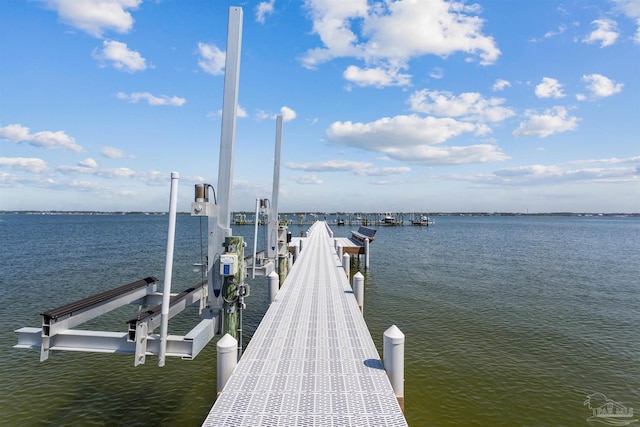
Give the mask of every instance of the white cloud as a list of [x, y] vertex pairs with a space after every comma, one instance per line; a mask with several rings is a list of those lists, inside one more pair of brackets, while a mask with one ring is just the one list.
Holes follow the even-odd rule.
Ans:
[[272, 14], [274, 10], [274, 6], [275, 0], [271, 0], [269, 1], [263, 1], [258, 4], [255, 9], [256, 11], [256, 21], [260, 23], [264, 23], [266, 16]]
[[134, 21], [128, 9], [136, 10], [143, 0], [44, 0], [48, 7], [56, 11], [63, 22], [88, 33], [96, 37], [101, 37], [104, 31], [111, 30], [121, 33], [127, 33], [132, 29]]
[[304, 185], [321, 185], [323, 184], [323, 180], [317, 176], [315, 175], [303, 175], [305, 176], [300, 176], [292, 177], [296, 183]]
[[[386, 176], [399, 175], [410, 172], [411, 168], [405, 166], [401, 167], [385, 167], [379, 168], [375, 167], [373, 163], [365, 162], [342, 160], [332, 160], [328, 161], [307, 163], [301, 163], [289, 162], [284, 165], [287, 169], [296, 170], [300, 170], [308, 172], [349, 172], [355, 175], [362, 176]], [[314, 177], [316, 175], [308, 175]]]
[[442, 68], [438, 67], [435, 67], [429, 74], [429, 76], [434, 79], [436, 79], [438, 80], [443, 78], [444, 76], [444, 71]]
[[[170, 173], [154, 170], [139, 171], [124, 167], [114, 168], [105, 168], [93, 167], [90, 165], [83, 165], [81, 161], [78, 166], [70, 166], [64, 165], [56, 167], [56, 172], [66, 176], [72, 176], [79, 175], [90, 176], [110, 180], [127, 179], [136, 181], [151, 186], [166, 186], [170, 181]], [[203, 177], [195, 176], [181, 176], [181, 183], [200, 183], [206, 180]]]
[[87, 158], [77, 163], [79, 166], [89, 168], [96, 168], [98, 165], [96, 161], [94, 159], [90, 158]]
[[383, 87], [390, 86], [406, 86], [410, 85], [411, 75], [407, 74], [401, 74], [398, 69], [390, 69], [386, 67], [379, 67], [362, 69], [362, 68], [352, 65], [350, 66], [344, 71], [343, 76], [346, 80], [362, 87], [369, 86]]
[[330, 161], [307, 163], [299, 163], [289, 162], [284, 164], [285, 167], [292, 170], [300, 170], [308, 172], [357, 172], [371, 167], [374, 165], [369, 162], [363, 162], [343, 160], [330, 160]]
[[51, 149], [60, 148], [70, 150], [76, 152], [81, 152], [85, 150], [76, 143], [74, 138], [67, 135], [62, 131], [42, 131], [31, 134], [29, 128], [19, 124], [11, 124], [0, 129], [0, 138], [18, 143], [25, 142], [33, 146]]
[[370, 176], [386, 176], [401, 175], [410, 172], [411, 168], [404, 166], [402, 167], [393, 167], [371, 168], [367, 168], [356, 172], [357, 175]]
[[617, 23], [610, 19], [599, 19], [592, 22], [597, 28], [588, 36], [583, 39], [583, 43], [589, 43], [600, 42], [600, 47], [606, 47], [614, 44], [619, 36], [617, 29]]
[[[561, 24], [557, 29], [558, 30], [553, 30], [549, 31], [546, 33], [540, 38], [533, 38], [528, 41], [535, 43], [540, 42], [546, 39], [552, 38], [556, 36], [560, 35], [566, 32], [569, 28], [569, 26], [565, 24]], [[578, 22], [574, 22], [570, 25], [573, 27], [577, 26], [580, 24]]]
[[282, 115], [283, 119], [284, 122], [288, 122], [293, 120], [297, 117], [297, 113], [292, 109], [286, 106], [282, 106], [280, 110], [280, 114]]
[[507, 87], [511, 87], [511, 83], [509, 81], [502, 79], [497, 79], [492, 88], [493, 91], [501, 91], [505, 89]]
[[433, 114], [444, 117], [461, 117], [466, 120], [497, 122], [504, 120], [516, 114], [512, 109], [501, 106], [506, 101], [501, 98], [494, 98], [484, 99], [480, 93], [463, 93], [457, 96], [445, 91], [431, 91], [424, 89], [413, 93], [408, 100], [412, 111], [428, 114]]
[[282, 106], [278, 114], [269, 113], [263, 110], [260, 110], [256, 113], [255, 118], [260, 121], [265, 120], [275, 120], [277, 117], [277, 115], [282, 115], [284, 122], [288, 122], [293, 120], [297, 117], [297, 113], [292, 109], [286, 106]]
[[607, 77], [600, 74], [591, 74], [589, 75], [583, 75], [582, 79], [585, 83], [587, 88], [592, 94], [593, 96], [598, 98], [611, 96], [622, 91], [623, 83], [616, 83]]
[[115, 159], [119, 158], [123, 158], [125, 157], [125, 153], [121, 150], [113, 147], [110, 147], [106, 146], [108, 147], [103, 147], [100, 152], [101, 155], [108, 158]]
[[634, 42], [640, 44], [640, 1], [636, 0], [613, 0], [619, 10], [627, 17], [634, 20], [637, 27], [636, 33], [633, 38]]
[[579, 168], [577, 169], [554, 165], [549, 166], [543, 165], [529, 165], [502, 169], [493, 173], [499, 183], [506, 184], [525, 184], [530, 185], [532, 184], [565, 183], [569, 181], [583, 181], [608, 182], [631, 179], [634, 174], [634, 167], [606, 168]]
[[[246, 118], [248, 115], [246, 109], [239, 105], [237, 107], [237, 113], [236, 113], [238, 118]], [[207, 117], [221, 117], [222, 115], [223, 110], [221, 109], [217, 111], [218, 112], [208, 114]]]
[[302, 59], [303, 65], [309, 68], [314, 68], [319, 64], [338, 57], [353, 56], [360, 56], [361, 50], [356, 45], [357, 37], [350, 28], [350, 19], [364, 18], [367, 14], [367, 0], [353, 0], [348, 2], [336, 0], [309, 0], [304, 3], [310, 10], [311, 18], [313, 22], [313, 32], [318, 34], [325, 48], [315, 48], [308, 51]]
[[142, 100], [147, 101], [148, 105], [153, 106], [180, 106], [185, 105], [186, 99], [175, 96], [171, 97], [165, 95], [155, 96], [150, 93], [146, 92], [136, 92], [129, 94], [119, 92], [116, 96], [120, 99], [128, 100], [131, 103], [137, 103]]
[[465, 133], [482, 132], [486, 131], [486, 126], [478, 125], [449, 118], [420, 117], [416, 115], [388, 117], [369, 123], [335, 122], [330, 126], [326, 133], [328, 140], [335, 144], [350, 146], [370, 151], [383, 153], [389, 158], [412, 163], [435, 164], [456, 164], [498, 161], [507, 160], [508, 156], [501, 152], [493, 145], [483, 144], [467, 146], [439, 147], [433, 146]]
[[38, 158], [8, 157], [0, 157], [0, 167], [6, 167], [14, 169], [24, 170], [33, 173], [39, 173], [46, 172], [48, 169], [46, 162], [43, 160]]
[[614, 157], [610, 158], [596, 159], [576, 160], [567, 163], [573, 165], [613, 165], [629, 163], [640, 163], [640, 156], [634, 156], [627, 158], [616, 158]]
[[198, 63], [202, 70], [209, 74], [216, 75], [223, 75], [225, 66], [226, 57], [226, 53], [222, 51], [214, 44], [208, 44], [200, 42], [198, 44], [198, 52], [200, 56]]
[[[640, 183], [640, 167], [622, 167], [617, 165], [624, 163], [636, 163], [640, 157], [632, 157], [624, 159], [590, 159], [573, 161], [564, 164], [550, 165], [535, 164], [510, 167], [487, 173], [472, 175], [451, 175], [443, 177], [448, 179], [493, 185], [529, 186], [542, 185], [565, 185], [573, 182], [609, 184], [614, 183]], [[615, 165], [615, 167], [606, 167], [610, 165]], [[601, 167], [592, 167], [597, 164]]]
[[308, 50], [302, 59], [303, 66], [312, 69], [335, 58], [350, 57], [364, 61], [365, 67], [351, 66], [344, 72], [344, 77], [361, 86], [372, 85], [381, 87], [391, 85], [406, 85], [410, 75], [400, 74], [398, 70], [407, 69], [409, 61], [413, 58], [431, 54], [445, 57], [458, 52], [462, 52], [473, 57], [479, 57], [481, 65], [493, 64], [500, 54], [493, 38], [482, 33], [483, 20], [476, 15], [481, 11], [477, 5], [467, 5], [463, 2], [438, 0], [426, 1], [399, 0], [391, 2], [379, 2], [368, 5], [366, 0], [339, 1], [335, 0], [308, 0], [305, 4], [310, 11], [310, 16], [313, 21], [313, 31], [321, 38], [322, 46]]
[[541, 138], [547, 137], [556, 133], [560, 133], [577, 129], [578, 123], [580, 119], [574, 116], [569, 116], [565, 107], [556, 107], [547, 110], [542, 114], [537, 114], [531, 110], [526, 112], [527, 120], [521, 123], [519, 127], [513, 132], [513, 136], [537, 136]]
[[475, 163], [483, 163], [503, 161], [508, 160], [509, 156], [500, 151], [496, 146], [489, 144], [478, 144], [467, 146], [434, 146], [426, 145], [415, 147], [415, 149], [400, 149], [389, 151], [389, 156], [399, 160], [411, 163], [430, 165], [457, 165]]
[[544, 77], [541, 83], [536, 86], [535, 91], [536, 96], [540, 98], [561, 98], [566, 95], [562, 92], [562, 86], [558, 80], [548, 77]]
[[26, 174], [20, 174], [16, 175], [7, 173], [0, 172], [0, 187], [15, 188], [22, 185], [26, 185], [34, 187], [46, 188], [50, 188], [55, 185], [55, 181], [46, 175], [30, 173]]
[[142, 71], [147, 68], [146, 59], [141, 56], [138, 52], [129, 49], [126, 43], [110, 40], [103, 40], [103, 52], [94, 52], [94, 58], [101, 61], [110, 62], [113, 67], [119, 70], [132, 73], [138, 71]]

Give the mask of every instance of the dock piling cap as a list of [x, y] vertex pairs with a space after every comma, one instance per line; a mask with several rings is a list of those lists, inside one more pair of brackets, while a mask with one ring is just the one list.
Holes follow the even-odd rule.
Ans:
[[405, 336], [401, 331], [396, 325], [393, 325], [387, 329], [384, 333], [384, 338], [390, 340], [391, 345], [392, 344], [403, 344], [405, 341]]
[[237, 347], [237, 340], [227, 333], [216, 343], [218, 353], [227, 353], [232, 351], [236, 351]]

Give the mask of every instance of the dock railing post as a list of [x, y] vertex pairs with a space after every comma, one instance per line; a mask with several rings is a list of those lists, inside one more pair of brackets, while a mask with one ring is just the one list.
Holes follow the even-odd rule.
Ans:
[[361, 272], [357, 272], [353, 277], [353, 290], [356, 300], [361, 312], [363, 312], [364, 294], [364, 277]]
[[405, 336], [396, 325], [393, 325], [384, 332], [383, 347], [384, 366], [392, 386], [394, 393], [403, 412], [404, 412], [404, 350]]
[[216, 343], [217, 353], [217, 391], [218, 395], [221, 393], [234, 370], [237, 364], [238, 353], [237, 348], [238, 343], [237, 340], [227, 333]]

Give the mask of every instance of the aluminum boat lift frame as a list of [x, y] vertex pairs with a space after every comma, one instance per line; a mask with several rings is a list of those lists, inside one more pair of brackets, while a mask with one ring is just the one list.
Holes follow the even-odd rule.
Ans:
[[[170, 299], [162, 292], [156, 292], [157, 278], [149, 277], [42, 313], [42, 328], [24, 327], [17, 330], [18, 342], [15, 348], [40, 349], [41, 361], [48, 360], [50, 350], [59, 350], [106, 353], [126, 353], [135, 355], [134, 366], [145, 363], [146, 356], [160, 356], [159, 365], [164, 366], [163, 354], [193, 360], [215, 335], [225, 332], [222, 328], [224, 315], [222, 287], [226, 279], [220, 272], [220, 260], [223, 253], [222, 248], [231, 236], [231, 197], [236, 129], [243, 11], [241, 7], [229, 7], [228, 25], [218, 179], [218, 193], [214, 203], [210, 203], [207, 197], [195, 200], [191, 207], [191, 216], [208, 216], [208, 247], [207, 280], [178, 294], [170, 294]], [[128, 332], [118, 332], [78, 330], [72, 328], [127, 304], [137, 304], [154, 307], [140, 313], [135, 318], [128, 321]], [[202, 321], [184, 336], [166, 335], [166, 326], [163, 331], [164, 336], [152, 332], [163, 324], [163, 316], [169, 319], [190, 306], [199, 306]], [[243, 256], [237, 260], [241, 265], [238, 281], [238, 304], [241, 311], [243, 304], [243, 296], [248, 296], [248, 288], [242, 286], [247, 269], [252, 269], [254, 274], [267, 275], [275, 269], [278, 255], [270, 246], [266, 260], [261, 252], [257, 257], [265, 260], [258, 265], [251, 266]], [[279, 184], [280, 150], [282, 130], [282, 117], [278, 116], [276, 134], [276, 159], [274, 164], [273, 203], [268, 212], [269, 217], [268, 230], [270, 235], [275, 233], [277, 225], [277, 196]], [[178, 177], [178, 173], [172, 173], [172, 191], [170, 204], [175, 204], [174, 181]], [[165, 292], [167, 280], [171, 281], [171, 269], [165, 271]], [[169, 243], [173, 244], [170, 221]]]

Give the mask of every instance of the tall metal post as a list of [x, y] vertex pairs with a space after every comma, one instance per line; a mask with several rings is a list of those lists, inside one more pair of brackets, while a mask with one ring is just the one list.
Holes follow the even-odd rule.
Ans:
[[276, 134], [274, 160], [274, 167], [272, 193], [271, 206], [271, 211], [268, 220], [268, 240], [267, 257], [277, 265], [278, 263], [278, 217], [278, 198], [279, 190], [280, 164], [282, 137], [282, 133], [283, 119], [282, 115], [278, 115], [276, 119]]
[[223, 99], [222, 118], [218, 178], [217, 204], [216, 209], [212, 209], [208, 222], [209, 235], [208, 256], [208, 299], [210, 310], [222, 308], [223, 303], [221, 295], [222, 285], [222, 278], [219, 272], [220, 258], [226, 237], [231, 235], [231, 192], [232, 188], [238, 95], [243, 11], [241, 7], [230, 7], [229, 11]]
[[168, 324], [170, 297], [172, 277], [173, 258], [174, 250], [175, 232], [177, 208], [177, 204], [178, 182], [179, 176], [178, 172], [171, 172], [171, 179], [169, 216], [169, 222], [165, 268], [165, 273], [161, 311], [161, 324], [160, 345], [158, 366], [163, 367], [165, 363], [168, 329]]
[[252, 278], [255, 278], [256, 261], [257, 253], [258, 231], [259, 223], [259, 219], [260, 199], [256, 198], [255, 220], [254, 221], [254, 238], [253, 245], [252, 268]]

